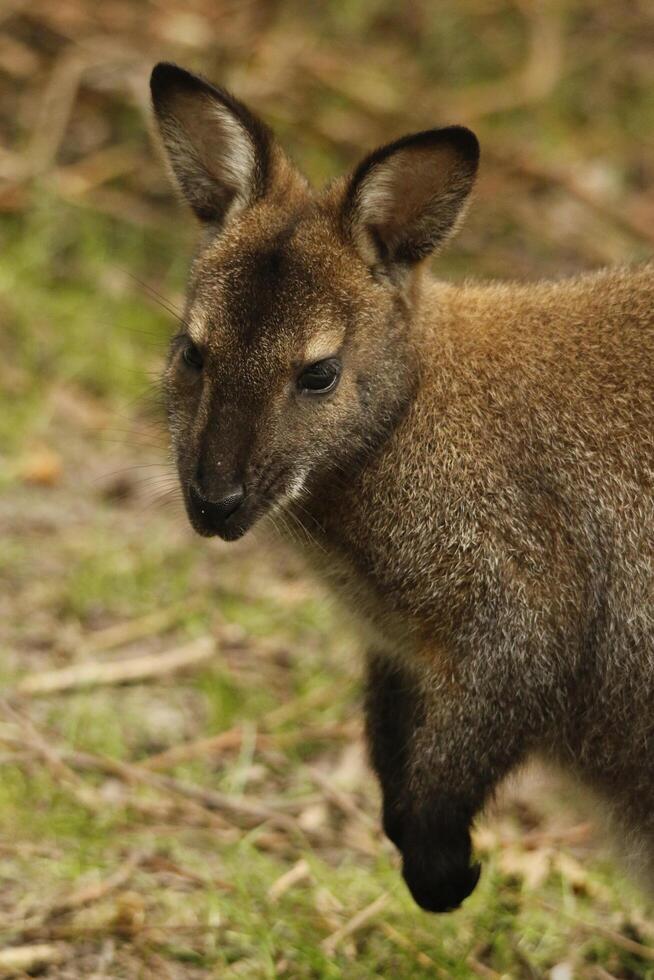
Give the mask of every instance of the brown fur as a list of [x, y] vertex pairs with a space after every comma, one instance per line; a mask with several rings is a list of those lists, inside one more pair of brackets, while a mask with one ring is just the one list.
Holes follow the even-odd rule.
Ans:
[[[418, 903], [433, 911], [454, 908], [474, 888], [479, 870], [470, 863], [470, 824], [502, 778], [535, 751], [564, 766], [602, 797], [654, 878], [654, 267], [605, 271], [558, 283], [450, 286], [428, 277], [419, 260], [444, 240], [461, 216], [476, 170], [475, 137], [456, 129], [420, 134], [371, 154], [351, 176], [315, 196], [263, 128], [251, 137], [268, 141], [252, 184], [235, 190], [217, 167], [215, 206], [204, 171], [197, 214], [208, 226], [190, 278], [187, 330], [204, 359], [197, 373], [180, 363], [188, 335], [174, 341], [166, 377], [173, 444], [191, 518], [199, 531], [236, 538], [263, 514], [277, 514], [294, 541], [360, 619], [370, 649], [366, 713], [372, 760], [382, 783], [385, 828], [403, 853], [405, 878]], [[153, 77], [154, 104], [177, 177], [187, 193], [206, 154], [202, 119], [186, 122], [192, 93], [236, 111], [232, 98], [172, 66], [162, 66]], [[343, 370], [334, 393], [314, 399], [298, 395], [294, 380], [305, 364], [338, 354]], [[236, 478], [248, 491], [242, 506], [226, 524], [207, 522], [207, 514]], [[194, 510], [189, 487], [196, 487], [208, 510]], [[245, 202], [225, 218], [232, 198]], [[184, 139], [193, 150], [183, 162]]]

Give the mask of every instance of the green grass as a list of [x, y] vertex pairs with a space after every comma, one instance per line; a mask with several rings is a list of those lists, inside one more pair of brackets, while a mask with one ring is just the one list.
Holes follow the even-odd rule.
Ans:
[[175, 253], [171, 230], [138, 230], [48, 196], [38, 197], [30, 213], [6, 222], [1, 233], [0, 292], [2, 299], [2, 329], [0, 343], [9, 394], [0, 417], [0, 447], [17, 452], [26, 436], [47, 438], [50, 419], [49, 394], [54, 383], [69, 385], [107, 403], [115, 412], [147, 393], [161, 362], [161, 354], [174, 326], [174, 318], [161, 308], [140, 281], [159, 280], [165, 267], [170, 291], [182, 280], [182, 260], [170, 262]]
[[[240, 840], [217, 847], [209, 834], [165, 831], [156, 834], [156, 855], [196, 878], [193, 887], [183, 887], [183, 881], [162, 880], [146, 868], [134, 875], [129, 896], [120, 895], [76, 916], [75, 925], [80, 942], [92, 922], [105, 934], [121, 936], [121, 908], [137, 905], [142, 945], [153, 945], [169, 962], [192, 963], [208, 970], [238, 968], [238, 975], [257, 977], [386, 977], [392, 970], [399, 976], [464, 978], [476, 975], [468, 963], [481, 959], [504, 977], [540, 975], [539, 970], [564, 961], [580, 970], [599, 962], [617, 976], [652, 977], [652, 971], [643, 960], [617, 949], [612, 942], [578, 925], [577, 918], [591, 923], [598, 910], [595, 902], [571, 889], [569, 882], [553, 873], [536, 894], [498, 872], [491, 856], [478, 890], [461, 914], [435, 919], [415, 909], [399, 881], [397, 863], [380, 844], [378, 856], [364, 859], [345, 850], [327, 857], [305, 850], [309, 871], [305, 880], [276, 901], [267, 892], [288, 868], [288, 861], [261, 850], [258, 830], [241, 836]], [[15, 837], [56, 843], [57, 857], [12, 861], [12, 874], [26, 873], [37, 895], [66, 894], [81, 879], [92, 880], [96, 870], [106, 873], [126, 843], [153, 846], [152, 836], [126, 813], [92, 819], [47, 778], [25, 779], [19, 770], [7, 770], [2, 792], [2, 829]], [[350, 944], [347, 940], [333, 952], [325, 951], [320, 941], [335, 928], [346, 923], [354, 911], [367, 907], [383, 893], [388, 896], [385, 908]], [[622, 902], [633, 902], [634, 895], [616, 888], [614, 915]], [[561, 908], [561, 916], [553, 915], [551, 907]]]

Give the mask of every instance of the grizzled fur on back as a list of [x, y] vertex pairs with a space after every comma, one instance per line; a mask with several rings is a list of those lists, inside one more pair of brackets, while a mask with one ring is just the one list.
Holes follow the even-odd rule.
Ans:
[[454, 908], [474, 889], [480, 870], [471, 858], [470, 825], [501, 780], [533, 752], [557, 762], [603, 799], [640, 869], [654, 879], [654, 267], [605, 271], [556, 283], [451, 286], [428, 276], [421, 261], [451, 235], [464, 211], [477, 169], [478, 145], [470, 132], [455, 126], [406, 137], [370, 154], [352, 174], [316, 194], [290, 164], [266, 127], [230, 95], [174, 66], [160, 65], [153, 74], [153, 103], [173, 175], [205, 228], [191, 272], [184, 330], [173, 341], [165, 376], [172, 441], [190, 519], [199, 533], [233, 540], [270, 514], [357, 616], [367, 645], [366, 719], [371, 758], [382, 785], [384, 829], [402, 852], [404, 877], [417, 902], [434, 912]]

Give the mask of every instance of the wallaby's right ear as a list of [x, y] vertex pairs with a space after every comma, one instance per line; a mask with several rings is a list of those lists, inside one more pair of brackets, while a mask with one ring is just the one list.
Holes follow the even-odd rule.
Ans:
[[347, 186], [342, 214], [344, 228], [365, 262], [371, 266], [404, 269], [409, 268], [440, 247], [456, 229], [462, 216], [476, 177], [479, 157], [479, 144], [474, 134], [464, 127], [453, 126], [410, 135], [372, 152], [356, 169]]
[[270, 175], [272, 136], [267, 127], [229, 93], [212, 85], [203, 79], [172, 64], [163, 62], [156, 65], [151, 76], [152, 100], [157, 123], [172, 172], [184, 196], [202, 222], [221, 226], [236, 213], [262, 197], [266, 192]]

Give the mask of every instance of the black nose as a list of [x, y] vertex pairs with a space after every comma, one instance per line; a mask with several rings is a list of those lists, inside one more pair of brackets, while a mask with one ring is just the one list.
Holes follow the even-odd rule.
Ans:
[[209, 500], [194, 487], [190, 488], [189, 495], [192, 508], [200, 523], [209, 531], [219, 532], [222, 526], [240, 507], [246, 496], [245, 487], [241, 484], [234, 484], [217, 500]]
[[220, 520], [227, 520], [241, 505], [245, 497], [245, 489], [242, 484], [238, 484], [229, 489], [219, 500], [212, 502], [212, 507], [215, 514]]

